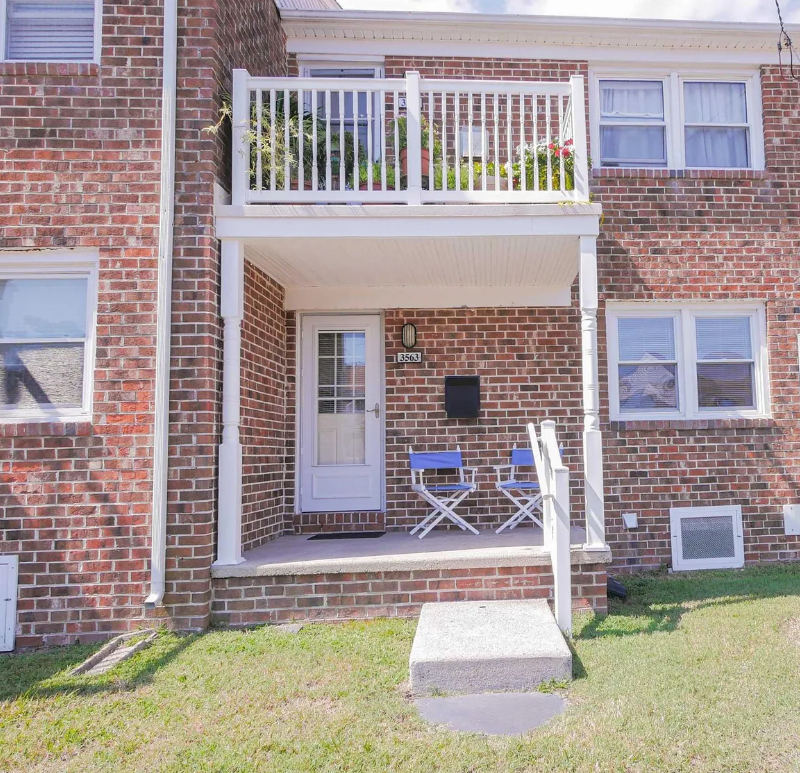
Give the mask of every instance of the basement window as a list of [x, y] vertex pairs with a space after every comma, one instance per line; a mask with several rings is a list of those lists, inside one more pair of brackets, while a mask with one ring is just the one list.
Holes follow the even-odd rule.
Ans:
[[741, 568], [744, 564], [742, 513], [740, 506], [670, 508], [670, 519], [672, 542], [672, 566], [675, 571], [699, 569]]
[[2, 34], [4, 59], [11, 61], [33, 61], [84, 62], [99, 61], [100, 47], [102, 6], [100, 0], [0, 0], [0, 30]]
[[97, 287], [96, 261], [26, 257], [24, 261], [13, 265], [7, 257], [0, 266], [0, 421], [66, 421], [87, 420], [91, 414], [91, 403]]
[[608, 345], [610, 370], [611, 420], [655, 420], [713, 418], [749, 418], [769, 415], [765, 317], [763, 306], [716, 303], [682, 307], [674, 304], [609, 304], [607, 311]]

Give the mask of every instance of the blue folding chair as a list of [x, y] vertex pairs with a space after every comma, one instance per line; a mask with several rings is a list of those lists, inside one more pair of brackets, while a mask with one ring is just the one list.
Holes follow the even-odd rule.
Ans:
[[[537, 511], [543, 514], [543, 506], [539, 483], [531, 480], [526, 480], [517, 473], [519, 468], [534, 468], [535, 464], [532, 450], [528, 448], [514, 448], [511, 452], [511, 464], [494, 466], [498, 477], [494, 486], [518, 508], [514, 515], [498, 528], [496, 534], [507, 528], [512, 530], [528, 517], [537, 525], [543, 528], [543, 522], [533, 514]], [[508, 471], [505, 478], [504, 471]]]
[[[454, 512], [455, 507], [459, 505], [465, 497], [477, 489], [476, 478], [477, 469], [464, 466], [461, 450], [441, 452], [417, 453], [409, 446], [409, 455], [412, 490], [421, 495], [433, 509], [431, 513], [411, 531], [412, 535], [420, 531], [419, 539], [423, 538], [445, 518], [449, 519], [463, 530], [468, 530], [477, 535], [479, 531]], [[459, 482], [429, 485], [425, 484], [425, 472], [441, 470], [455, 470], [459, 477]]]

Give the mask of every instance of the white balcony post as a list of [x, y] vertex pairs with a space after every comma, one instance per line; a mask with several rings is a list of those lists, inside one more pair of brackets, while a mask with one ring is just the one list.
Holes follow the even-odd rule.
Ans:
[[247, 195], [250, 185], [249, 179], [250, 157], [249, 148], [244, 138], [249, 127], [250, 96], [248, 86], [249, 72], [243, 69], [235, 69], [233, 73], [232, 132], [232, 163], [231, 200], [233, 205], [243, 205], [247, 203]]
[[586, 549], [605, 549], [604, 486], [602, 437], [600, 429], [600, 416], [597, 320], [598, 302], [596, 236], [581, 236], [580, 241], [580, 294], [584, 420], [583, 443], [585, 505], [586, 513]]
[[421, 156], [422, 142], [422, 126], [421, 122], [422, 110], [420, 83], [420, 76], [418, 72], [413, 71], [406, 74], [407, 132], [408, 203], [414, 205], [422, 204], [422, 160]]
[[242, 485], [243, 459], [240, 438], [241, 373], [241, 327], [244, 310], [244, 244], [237, 240], [222, 240], [221, 302], [221, 315], [223, 319], [223, 396], [222, 415], [223, 427], [222, 442], [219, 448], [218, 556], [215, 564], [220, 565], [231, 565], [243, 562], [241, 541], [242, 519]]
[[584, 76], [572, 76], [570, 79], [572, 116], [574, 159], [574, 192], [577, 201], [589, 201], [590, 194], [589, 183], [588, 148], [586, 126], [585, 95]]

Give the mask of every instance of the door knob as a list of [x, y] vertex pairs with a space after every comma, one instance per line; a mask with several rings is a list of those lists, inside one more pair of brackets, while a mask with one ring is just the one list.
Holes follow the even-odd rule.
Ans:
[[376, 401], [374, 409], [369, 409], [365, 412], [369, 412], [374, 413], [376, 418], [380, 418], [380, 409], [379, 402], [378, 404]]

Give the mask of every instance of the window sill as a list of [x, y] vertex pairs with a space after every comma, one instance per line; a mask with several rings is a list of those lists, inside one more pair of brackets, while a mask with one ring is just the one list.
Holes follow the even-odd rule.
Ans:
[[91, 424], [92, 420], [92, 415], [87, 413], [73, 414], [52, 414], [48, 415], [0, 413], [0, 425], [38, 425], [45, 424], [52, 425], [75, 424]]
[[625, 179], [636, 178], [659, 179], [730, 179], [734, 180], [749, 179], [757, 180], [766, 179], [768, 175], [767, 170], [761, 169], [673, 169], [642, 167], [597, 167], [592, 170], [592, 177], [596, 179], [609, 178], [621, 178]]
[[65, 62], [45, 61], [41, 62], [27, 61], [0, 61], [0, 75], [5, 76], [49, 77], [90, 77], [99, 75], [99, 64], [95, 62]]
[[618, 416], [611, 417], [609, 421], [613, 430], [653, 430], [668, 429], [693, 430], [731, 428], [769, 428], [775, 426], [775, 421], [771, 415], [754, 413], [750, 415], [741, 415], [729, 414], [704, 417], [691, 417], [687, 418], [663, 415], [659, 417], [628, 417], [622, 418]]

